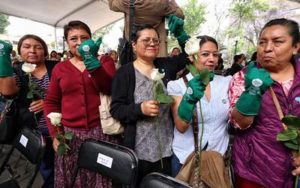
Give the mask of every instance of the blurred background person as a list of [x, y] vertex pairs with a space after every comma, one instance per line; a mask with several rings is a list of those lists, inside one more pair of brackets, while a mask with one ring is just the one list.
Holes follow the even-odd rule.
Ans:
[[173, 57], [179, 55], [181, 52], [180, 48], [176, 47], [174, 47], [171, 52], [170, 56]]
[[246, 56], [243, 54], [237, 54], [239, 55], [235, 55], [233, 60], [233, 64], [232, 64], [231, 68], [228, 69], [226, 75], [231, 75], [231, 76], [240, 71], [244, 66], [243, 64], [246, 59]]
[[110, 50], [108, 53], [109, 56], [113, 59], [115, 66], [116, 70], [117, 69], [121, 66], [120, 65], [118, 61], [118, 54], [116, 50]]

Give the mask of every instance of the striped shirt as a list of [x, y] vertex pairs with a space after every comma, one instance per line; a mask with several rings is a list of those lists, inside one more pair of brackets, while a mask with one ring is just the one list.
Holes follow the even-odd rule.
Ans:
[[[40, 87], [46, 91], [49, 85], [50, 79], [48, 73], [47, 73], [40, 79], [39, 79], [33, 76], [31, 77], [31, 81], [37, 83], [39, 86]], [[42, 113], [40, 118], [38, 124], [39, 129], [43, 132], [46, 131], [48, 136], [47, 124], [46, 126], [46, 120], [43, 113]], [[14, 74], [14, 75], [17, 85], [18, 86], [20, 87], [21, 86], [21, 82], [19, 77], [17, 76], [19, 75]], [[43, 96], [43, 100], [45, 98], [46, 92], [44, 92]]]

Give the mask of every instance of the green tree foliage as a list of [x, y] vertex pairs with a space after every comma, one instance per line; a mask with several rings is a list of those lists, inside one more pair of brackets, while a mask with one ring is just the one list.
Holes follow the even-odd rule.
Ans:
[[113, 26], [113, 24], [109, 25], [105, 27], [101, 28], [94, 33], [93, 35], [93, 39], [96, 40], [100, 37], [102, 37], [107, 34], [112, 30]]
[[[205, 7], [197, 0], [188, 0], [188, 2], [182, 9], [184, 13], [185, 18], [184, 21], [184, 28], [187, 33], [191, 36], [197, 34], [197, 33], [199, 30], [200, 26], [205, 20], [204, 15], [205, 17]], [[175, 38], [174, 37], [170, 37], [168, 40], [168, 46], [169, 52], [173, 47], [178, 46], [179, 46]]]
[[206, 8], [201, 4], [200, 4], [198, 0], [189, 0], [188, 4], [182, 8], [185, 16], [185, 23], [184, 27], [187, 33], [191, 35], [193, 35], [197, 33], [200, 25], [205, 21], [204, 14], [205, 16], [205, 12], [204, 8]]
[[232, 50], [238, 52], [242, 49], [247, 48], [247, 51], [250, 55], [255, 49], [255, 48], [260, 30], [262, 26], [268, 18], [266, 17], [270, 16], [269, 11], [273, 9], [269, 4], [267, 0], [234, 0], [232, 6], [230, 7], [229, 14], [233, 21], [229, 28], [227, 30], [227, 37], [232, 38], [237, 41], [238, 41], [237, 46]]
[[6, 33], [5, 32], [5, 30], [8, 25], [9, 25], [8, 16], [3, 14], [0, 14], [0, 34]]

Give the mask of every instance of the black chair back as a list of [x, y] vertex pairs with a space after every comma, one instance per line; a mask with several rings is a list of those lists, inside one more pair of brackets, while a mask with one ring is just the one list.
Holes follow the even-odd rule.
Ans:
[[103, 141], [99, 141], [88, 139], [83, 142], [80, 148], [79, 155], [77, 163], [77, 167], [76, 174], [72, 182], [72, 188], [76, 180], [76, 176], [78, 172], [81, 168], [90, 170], [110, 178], [115, 182], [131, 187], [135, 187], [137, 175], [138, 159], [135, 153], [131, 149], [115, 144]]
[[139, 187], [142, 188], [175, 188], [173, 187], [180, 188], [192, 188], [186, 183], [181, 181], [174, 178], [160, 173], [154, 172], [155, 173], [151, 173], [144, 177]]
[[[0, 168], [0, 179], [4, 181], [0, 181], [0, 188], [9, 187], [11, 188], [16, 187], [31, 187], [37, 174], [39, 165], [43, 157], [45, 150], [45, 144], [44, 139], [40, 132], [27, 128], [23, 128], [20, 132], [16, 137], [14, 141], [11, 149], [5, 158]], [[16, 157], [19, 153], [19, 158], [16, 159]], [[9, 178], [5, 178], [9, 175]]]

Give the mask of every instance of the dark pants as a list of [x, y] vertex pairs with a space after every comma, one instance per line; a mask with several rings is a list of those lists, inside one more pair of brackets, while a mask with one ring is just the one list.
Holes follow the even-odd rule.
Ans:
[[138, 178], [137, 181], [138, 185], [139, 185], [143, 178], [145, 176], [150, 173], [155, 172], [157, 172], [165, 174], [170, 176], [171, 174], [171, 157], [165, 157], [167, 158], [163, 158], [163, 168], [161, 168], [161, 162], [160, 160], [152, 163], [152, 162], [147, 161], [143, 160], [139, 160], [138, 174]]
[[178, 173], [180, 170], [182, 166], [182, 165], [179, 160], [177, 156], [174, 154], [173, 153], [171, 164], [172, 164], [171, 169], [172, 167], [172, 177], [175, 177]]
[[49, 136], [48, 130], [46, 130], [40, 129], [41, 132], [45, 139], [46, 144], [46, 148], [44, 156], [40, 165], [39, 171], [42, 176], [44, 181], [43, 188], [53, 188], [54, 186], [54, 151], [52, 145], [52, 140]]

